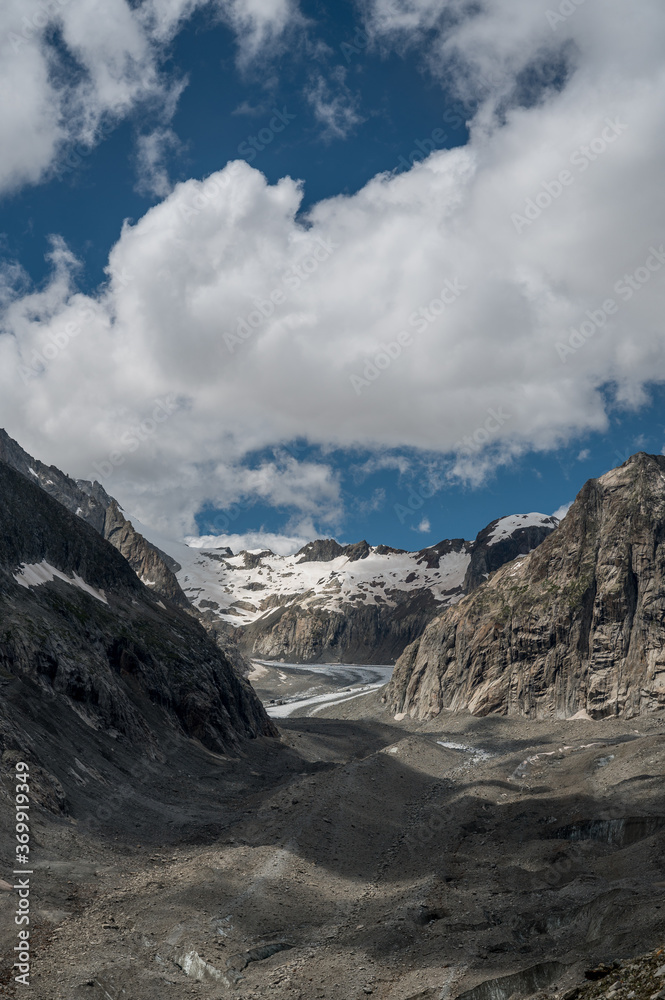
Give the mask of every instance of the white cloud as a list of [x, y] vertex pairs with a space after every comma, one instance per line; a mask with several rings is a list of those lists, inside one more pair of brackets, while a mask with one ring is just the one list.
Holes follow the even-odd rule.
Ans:
[[269, 550], [278, 555], [287, 556], [295, 553], [316, 536], [296, 537], [261, 531], [256, 531], [243, 534], [236, 534], [213, 536], [191, 536], [184, 539], [191, 547], [210, 549], [229, 547], [235, 554], [244, 551]]
[[428, 518], [423, 518], [417, 526], [412, 528], [411, 530], [416, 531], [420, 533], [431, 533], [431, 524]]
[[221, 15], [234, 30], [238, 40], [240, 65], [246, 67], [262, 50], [280, 45], [288, 28], [305, 23], [297, 4], [291, 0], [215, 0]]
[[[93, 303], [75, 291], [75, 275], [63, 256], [50, 286], [11, 301], [0, 338], [0, 420], [33, 451], [82, 476], [117, 452], [108, 487], [148, 521], [160, 510], [179, 533], [193, 530], [192, 513], [203, 503], [229, 504], [256, 495], [273, 504], [295, 505], [301, 516], [333, 525], [341, 510], [339, 486], [331, 469], [280, 460], [248, 470], [242, 460], [251, 452], [303, 437], [325, 446], [461, 452], [453, 474], [472, 480], [529, 449], [547, 449], [580, 433], [607, 429], [606, 383], [614, 384], [620, 406], [640, 406], [645, 382], [665, 379], [661, 309], [665, 267], [658, 264], [665, 214], [661, 190], [665, 72], [661, 59], [665, 12], [659, 0], [644, 0], [638, 13], [612, 0], [602, 7], [583, 5], [564, 27], [575, 43], [575, 70], [560, 91], [549, 91], [538, 106], [511, 108], [500, 123], [480, 108], [467, 148], [437, 152], [405, 174], [377, 176], [358, 194], [329, 199], [300, 217], [301, 187], [289, 177], [272, 186], [246, 163], [231, 164], [205, 182], [182, 183], [134, 225], [126, 225], [110, 256], [110, 278]], [[546, 43], [545, 5], [533, 0], [544, 26], [537, 29], [534, 12], [498, 2], [494, 13], [471, 17], [456, 29], [458, 62], [464, 52], [473, 63], [492, 59], [488, 39], [494, 31], [504, 78], [521, 71]], [[574, 179], [518, 233], [514, 218], [565, 169]], [[570, 159], [607, 129], [607, 119], [627, 125], [583, 170]], [[133, 430], [170, 392], [174, 399], [168, 418], [139, 437]], [[52, 346], [70, 322], [81, 329], [63, 349]], [[17, 369], [19, 362], [42, 373], [24, 381]], [[556, 344], [570, 344], [578, 345], [562, 358]], [[618, 307], [599, 319], [609, 297]], [[627, 299], [624, 274], [636, 285]], [[48, 347], [51, 358], [33, 360]]]
[[582, 462], [587, 460], [590, 456], [591, 453], [589, 449], [582, 449], [577, 456], [577, 460]]
[[175, 133], [170, 129], [159, 128], [150, 133], [139, 136], [137, 143], [137, 170], [138, 178], [136, 189], [141, 194], [153, 195], [160, 198], [166, 197], [172, 188], [166, 160], [169, 153], [176, 151], [180, 148], [180, 143]]
[[318, 73], [305, 94], [313, 110], [316, 119], [323, 127], [322, 137], [327, 140], [344, 139], [364, 120], [358, 111], [358, 100], [351, 92], [346, 84], [346, 69], [338, 65], [328, 78]]
[[559, 520], [563, 520], [566, 515], [572, 506], [573, 500], [561, 506], [551, 515]]
[[[238, 37], [239, 57], [245, 66], [266, 46], [274, 45], [298, 14], [297, 6], [282, 0], [200, 0], [145, 0], [141, 5], [125, 0], [42, 0], [26, 3], [22, 0], [5, 0], [0, 9], [0, 133], [3, 139], [0, 155], [0, 193], [41, 181], [54, 165], [65, 169], [80, 162], [81, 157], [100, 140], [101, 134], [142, 104], [162, 125], [171, 119], [184, 83], [161, 70], [167, 46], [196, 8], [210, 7], [228, 22]], [[58, 42], [53, 41], [53, 28], [59, 29]]]

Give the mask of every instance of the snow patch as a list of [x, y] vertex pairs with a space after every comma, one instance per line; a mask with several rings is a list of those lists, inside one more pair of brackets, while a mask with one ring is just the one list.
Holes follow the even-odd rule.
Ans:
[[534, 526], [549, 526], [556, 527], [559, 519], [540, 513], [533, 512], [528, 514], [517, 514], [509, 515], [498, 520], [487, 542], [488, 546], [495, 544], [519, 529]]
[[464, 744], [447, 741], [436, 740], [437, 744], [447, 749], [457, 750], [465, 753], [472, 754], [472, 763], [488, 760], [495, 756], [492, 752]]
[[70, 577], [58, 570], [44, 560], [38, 564], [22, 564], [18, 571], [14, 576], [15, 582], [26, 589], [37, 587], [58, 579], [70, 585], [74, 586], [103, 603], [109, 605], [104, 592], [96, 589], [87, 584], [77, 573]]
[[349, 605], [394, 607], [411, 592], [429, 589], [438, 603], [445, 607], [461, 597], [463, 583], [471, 557], [466, 551], [452, 552], [442, 556], [438, 566], [428, 567], [418, 552], [378, 554], [373, 547], [366, 558], [353, 561], [344, 554], [326, 562], [304, 562], [301, 556], [281, 556], [270, 553], [256, 560], [259, 552], [249, 553], [254, 557], [247, 567], [244, 552], [229, 557], [213, 551], [182, 547], [171, 555], [183, 566], [178, 575], [179, 583], [193, 604], [203, 610], [210, 610], [208, 602], [216, 604], [215, 615], [237, 626], [246, 625], [272, 613], [276, 608], [297, 605], [306, 609], [345, 613]]
[[[422, 552], [378, 552], [375, 545], [364, 559], [352, 560], [344, 554], [327, 561], [303, 561], [302, 554], [276, 554], [273, 546], [255, 547], [260, 538], [245, 536], [252, 548], [229, 555], [221, 546], [222, 539], [211, 536], [186, 539], [187, 544], [171, 540], [132, 517], [135, 529], [179, 563], [178, 582], [192, 604], [200, 610], [236, 627], [246, 626], [272, 614], [279, 608], [299, 607], [306, 611], [347, 614], [351, 606], [395, 609], [413, 594], [429, 591], [441, 611], [454, 604], [463, 597], [463, 584], [471, 558], [468, 547], [442, 554], [428, 566]], [[557, 520], [544, 514], [533, 513], [502, 518], [494, 527], [490, 544], [500, 540], [516, 529], [534, 524], [555, 527]]]

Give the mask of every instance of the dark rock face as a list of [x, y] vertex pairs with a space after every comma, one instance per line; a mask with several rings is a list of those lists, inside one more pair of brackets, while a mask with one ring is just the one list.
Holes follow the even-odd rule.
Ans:
[[[29, 715], [57, 702], [56, 714], [81, 718], [94, 728], [113, 731], [130, 740], [137, 750], [155, 756], [170, 734], [195, 738], [217, 753], [237, 744], [242, 738], [277, 734], [249, 685], [239, 678], [222, 652], [191, 616], [164, 605], [141, 583], [125, 559], [89, 525], [4, 462], [0, 463], [0, 679], [14, 689], [12, 703], [25, 706], [24, 733], [29, 734]], [[0, 733], [4, 739], [22, 723], [15, 713], [7, 713], [0, 702]], [[47, 581], [36, 586], [40, 571]], [[50, 567], [58, 574], [49, 581]]]
[[345, 556], [351, 561], [356, 561], [367, 557], [370, 552], [370, 546], [365, 540], [349, 545], [343, 546], [333, 539], [318, 539], [309, 543], [299, 550], [295, 555], [303, 557], [297, 560], [302, 563], [307, 562], [328, 562], [340, 556]]
[[27, 478], [73, 514], [89, 524], [121, 552], [141, 580], [159, 595], [182, 607], [189, 607], [189, 602], [179, 586], [175, 573], [180, 569], [177, 563], [143, 538], [123, 515], [117, 502], [109, 496], [100, 484], [74, 480], [53, 466], [48, 467], [28, 454], [0, 428], [0, 459]]
[[[134, 529], [132, 524], [123, 516], [116, 501], [111, 499], [106, 510], [104, 529], [104, 537], [123, 555], [142, 582], [157, 594], [182, 607], [188, 607], [189, 603], [178, 582], [173, 567], [178, 565], [158, 549], [150, 544]], [[168, 566], [167, 559], [171, 562], [173, 566]]]
[[558, 525], [557, 518], [551, 517], [546, 523], [518, 528], [505, 537], [495, 541], [491, 541], [493, 533], [501, 519], [495, 520], [479, 533], [471, 549], [471, 561], [467, 571], [464, 583], [464, 590], [467, 594], [482, 584], [488, 576], [506, 563], [512, 561], [520, 555], [526, 555], [538, 546]]
[[282, 607], [259, 621], [239, 629], [241, 647], [252, 655], [268, 659], [294, 660], [305, 663], [327, 662], [368, 663], [392, 663], [403, 648], [417, 636], [436, 613], [438, 606], [430, 591], [419, 591], [414, 594], [394, 591], [391, 595], [399, 601], [398, 606], [387, 609], [372, 605], [351, 605], [343, 612], [319, 611], [300, 606]]
[[[38, 486], [73, 514], [77, 515], [93, 527], [98, 533], [103, 535], [106, 510], [106, 505], [101, 498], [84, 492], [79, 487], [76, 482], [53, 466], [49, 467], [28, 455], [4, 430], [0, 428], [0, 459]], [[105, 499], [110, 499], [100, 486], [99, 488]]]
[[562, 524], [530, 554], [503, 566], [471, 595], [430, 623], [420, 639], [407, 648], [398, 662], [386, 697], [392, 709], [425, 719], [445, 709], [467, 709], [477, 715], [490, 713], [569, 717], [583, 709], [592, 717], [639, 715], [665, 707], [665, 457], [639, 453], [617, 469], [585, 485]]

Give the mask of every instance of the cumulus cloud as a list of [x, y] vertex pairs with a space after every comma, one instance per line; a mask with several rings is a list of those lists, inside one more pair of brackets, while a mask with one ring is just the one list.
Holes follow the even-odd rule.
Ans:
[[559, 520], [563, 520], [566, 515], [572, 506], [573, 500], [561, 506], [551, 515]]
[[[581, 433], [607, 429], [609, 406], [638, 407], [646, 382], [665, 379], [662, 322], [665, 208], [660, 192], [664, 152], [665, 69], [662, 64], [665, 12], [659, 0], [643, 0], [638, 15], [617, 0], [581, 6], [555, 33], [539, 0], [519, 8], [502, 0], [491, 7], [449, 5], [460, 17], [431, 44], [451, 45], [465, 87], [476, 64], [502, 78], [509, 103], [479, 103], [467, 147], [437, 152], [405, 173], [378, 175], [356, 194], [328, 199], [301, 215], [302, 186], [288, 177], [273, 185], [246, 163], [234, 163], [205, 180], [182, 183], [134, 225], [126, 224], [109, 258], [109, 281], [92, 297], [76, 292], [74, 263], [61, 254], [50, 284], [27, 294], [17, 289], [6, 308], [0, 340], [0, 419], [33, 450], [81, 476], [111, 466], [108, 487], [148, 520], [159, 512], [181, 531], [193, 531], [193, 514], [202, 503], [233, 503], [252, 489], [271, 502], [298, 505], [303, 517], [335, 519], [340, 509], [339, 486], [330, 467], [304, 471], [296, 458], [257, 473], [246, 457], [303, 436], [322, 446], [375, 448], [383, 455], [404, 447], [458, 455], [451, 474], [475, 481], [528, 449], [549, 449]], [[533, 100], [515, 100], [520, 74], [566, 35], [574, 51], [563, 77]]]
[[221, 16], [232, 26], [238, 40], [240, 66], [247, 67], [259, 52], [279, 45], [283, 40], [287, 29], [305, 23], [297, 4], [291, 0], [216, 0]]
[[298, 18], [297, 6], [283, 0], [179, 0], [146, 0], [138, 4], [125, 0], [7, 0], [0, 8], [0, 89], [5, 97], [0, 105], [0, 132], [4, 139], [0, 156], [0, 193], [16, 190], [22, 185], [40, 182], [54, 166], [64, 167], [97, 143], [105, 132], [141, 105], [163, 122], [171, 118], [184, 83], [162, 70], [166, 47], [195, 9], [208, 7], [228, 22], [238, 37], [239, 57], [245, 66], [265, 46], [275, 44], [292, 20]]

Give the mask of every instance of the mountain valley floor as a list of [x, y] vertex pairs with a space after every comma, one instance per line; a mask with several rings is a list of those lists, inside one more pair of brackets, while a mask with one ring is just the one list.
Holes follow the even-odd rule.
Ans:
[[[63, 768], [80, 791], [67, 816], [37, 805], [33, 812], [32, 957], [30, 996], [44, 1000], [70, 998], [151, 1000], [192, 995], [211, 1000], [289, 1000], [379, 998], [383, 1000], [432, 1000], [464, 996], [466, 1000], [498, 1000], [538, 994], [561, 998], [584, 982], [584, 971], [605, 963], [612, 977], [593, 984], [594, 995], [647, 1000], [665, 985], [657, 959], [647, 961], [641, 987], [621, 986], [622, 973], [610, 964], [657, 948], [665, 939], [665, 806], [661, 789], [665, 760], [665, 713], [632, 719], [537, 720], [444, 714], [427, 723], [393, 719], [377, 691], [321, 710], [316, 715], [279, 719], [281, 738], [245, 742], [236, 756], [221, 757], [190, 741], [164, 750], [163, 760], [137, 768], [129, 746], [113, 745], [114, 766], [134, 772], [132, 788], [92, 824], [86, 822], [85, 797], [95, 784], [110, 785], [103, 763], [114, 740], [104, 733], [93, 734], [99, 754], [53, 763], [67, 791]], [[16, 893], [0, 890], [2, 941], [11, 941]], [[1, 991], [13, 996], [5, 948]], [[11, 881], [11, 847], [0, 857], [5, 878]], [[14, 840], [3, 806], [3, 844]], [[10, 791], [5, 765], [3, 799], [7, 804]]]

